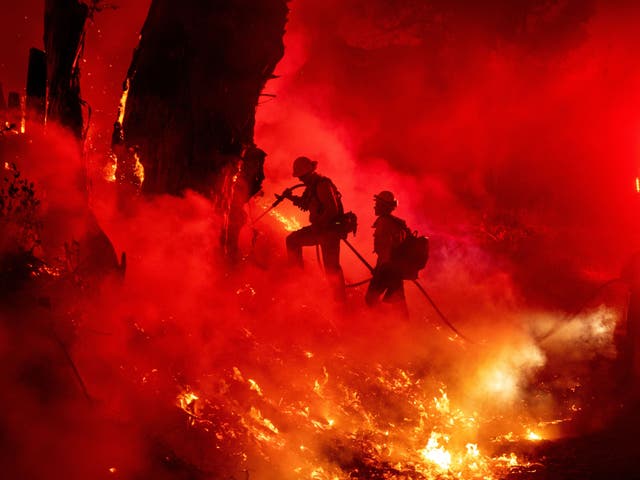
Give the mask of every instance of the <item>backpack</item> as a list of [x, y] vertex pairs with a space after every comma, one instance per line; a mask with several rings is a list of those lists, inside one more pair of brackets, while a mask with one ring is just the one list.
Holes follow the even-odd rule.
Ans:
[[391, 255], [391, 259], [394, 264], [399, 270], [403, 279], [410, 280], [414, 280], [418, 278], [418, 272], [425, 267], [429, 257], [429, 241], [428, 237], [421, 235], [416, 231], [412, 231], [404, 222], [399, 219], [406, 234], [404, 240], [398, 245], [392, 249]]

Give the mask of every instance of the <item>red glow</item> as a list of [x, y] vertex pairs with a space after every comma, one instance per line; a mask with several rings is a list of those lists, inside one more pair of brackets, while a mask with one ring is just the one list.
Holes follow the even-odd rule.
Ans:
[[[540, 469], [537, 445], [601, 427], [614, 416], [619, 403], [611, 393], [611, 372], [627, 300], [625, 288], [616, 284], [589, 297], [605, 280], [619, 276], [620, 267], [638, 247], [640, 64], [637, 60], [639, 7], [596, 0], [585, 2], [463, 2], [383, 1], [293, 0], [285, 37], [286, 52], [257, 109], [256, 144], [267, 152], [265, 194], [247, 204], [248, 217], [256, 219], [285, 187], [292, 185], [291, 163], [299, 154], [312, 157], [341, 190], [345, 207], [358, 213], [359, 231], [351, 241], [368, 260], [372, 255], [373, 193], [390, 189], [399, 200], [398, 215], [432, 239], [431, 258], [421, 280], [452, 321], [478, 344], [455, 341], [417, 289], [406, 282], [411, 323], [364, 308], [363, 287], [350, 289], [347, 312], [334, 304], [312, 248], [305, 251], [306, 275], [287, 271], [284, 237], [306, 222], [306, 215], [287, 202], [240, 233], [244, 263], [232, 268], [221, 258], [217, 236], [222, 223], [209, 199], [189, 191], [184, 197], [135, 197], [123, 212], [118, 205], [109, 147], [113, 122], [123, 117], [122, 84], [150, 0], [132, 0], [99, 13], [88, 31], [81, 91], [93, 110], [85, 159], [81, 159], [73, 141], [51, 124], [45, 133], [36, 129], [1, 151], [5, 173], [14, 161], [42, 199], [42, 244], [36, 253], [56, 267], [41, 277], [64, 277], [68, 284], [54, 283], [17, 316], [8, 299], [1, 318], [42, 324], [41, 333], [15, 341], [14, 329], [0, 323], [0, 351], [5, 361], [0, 423], [10, 439], [0, 449], [12, 453], [20, 478], [53, 478], [51, 468], [60, 468], [66, 478], [196, 478], [199, 474], [237, 478], [347, 478], [366, 468], [414, 473], [416, 478], [499, 478]], [[68, 276], [69, 245], [86, 234], [88, 219], [87, 201], [118, 253], [127, 252], [126, 279], [81, 288]], [[5, 91], [23, 89], [27, 47], [40, 46], [42, 0], [4, 5], [0, 34], [0, 79]], [[363, 280], [370, 274], [345, 247], [340, 256], [348, 283]], [[86, 402], [56, 340], [63, 338], [94, 402]], [[43, 376], [60, 388], [49, 398], [25, 380]], [[87, 193], [76, 181], [86, 165], [91, 187]]]

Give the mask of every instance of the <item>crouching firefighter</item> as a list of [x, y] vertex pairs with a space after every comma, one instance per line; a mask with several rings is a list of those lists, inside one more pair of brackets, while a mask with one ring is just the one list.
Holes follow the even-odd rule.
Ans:
[[374, 197], [374, 212], [377, 218], [373, 225], [374, 252], [377, 256], [377, 261], [373, 271], [373, 276], [369, 284], [365, 297], [366, 304], [372, 307], [379, 305], [381, 297], [383, 302], [391, 304], [394, 308], [403, 318], [408, 319], [408, 310], [406, 302], [403, 282], [404, 274], [402, 267], [396, 260], [394, 253], [405, 240], [409, 232], [406, 222], [391, 214], [397, 208], [397, 201], [391, 191], [382, 191]]
[[344, 276], [339, 260], [340, 252], [340, 241], [346, 234], [343, 227], [344, 212], [341, 199], [341, 195], [332, 181], [327, 177], [321, 175], [316, 172], [317, 162], [303, 156], [296, 159], [293, 164], [293, 176], [299, 178], [305, 187], [301, 196], [293, 195], [292, 189], [286, 189], [281, 196], [290, 199], [294, 205], [304, 211], [308, 211], [310, 224], [288, 235], [286, 239], [286, 244], [290, 265], [303, 268], [303, 261], [302, 248], [306, 246], [319, 246], [322, 253], [322, 258], [324, 269], [332, 288], [337, 301], [344, 302], [346, 298]]

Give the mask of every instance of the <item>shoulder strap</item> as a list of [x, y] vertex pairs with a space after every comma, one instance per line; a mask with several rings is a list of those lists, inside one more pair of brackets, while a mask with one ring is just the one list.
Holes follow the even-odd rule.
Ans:
[[406, 221], [400, 218], [393, 215], [389, 215], [390, 218], [404, 230], [407, 235], [412, 235], [413, 233], [406, 223]]
[[319, 197], [317, 193], [317, 187], [319, 182], [326, 181], [328, 182], [335, 193], [336, 199], [337, 201], [338, 211], [340, 215], [344, 214], [344, 211], [341, 199], [342, 195], [341, 194], [332, 180], [328, 177], [319, 175], [317, 182], [313, 186], [313, 194], [320, 203]]

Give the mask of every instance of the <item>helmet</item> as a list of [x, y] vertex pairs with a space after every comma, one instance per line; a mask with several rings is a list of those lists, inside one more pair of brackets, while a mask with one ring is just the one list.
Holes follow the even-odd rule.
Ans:
[[297, 158], [296, 158], [293, 164], [293, 177], [301, 177], [316, 170], [317, 161], [313, 161], [306, 157], [302, 156]]
[[397, 201], [395, 198], [393, 193], [389, 191], [381, 191], [378, 195], [374, 195], [374, 199], [384, 204], [395, 208], [397, 205]]

